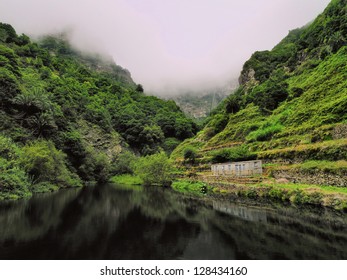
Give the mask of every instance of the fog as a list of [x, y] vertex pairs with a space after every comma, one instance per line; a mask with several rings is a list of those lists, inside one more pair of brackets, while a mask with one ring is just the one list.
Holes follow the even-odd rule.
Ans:
[[68, 30], [74, 45], [82, 50], [109, 54], [114, 58], [115, 62], [130, 71], [135, 82], [143, 85], [146, 91], [161, 95], [170, 94], [174, 92], [200, 90], [228, 85], [238, 77], [243, 64], [254, 51], [271, 49], [291, 30], [306, 24], [322, 12], [330, 1], [325, 0], [180, 0], [41, 0], [0, 0], [0, 21], [13, 25], [18, 33], [24, 33], [33, 36], [64, 31]]

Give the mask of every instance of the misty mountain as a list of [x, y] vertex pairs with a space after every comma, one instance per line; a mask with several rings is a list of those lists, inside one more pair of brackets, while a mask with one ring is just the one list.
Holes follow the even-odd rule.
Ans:
[[208, 116], [212, 111], [214, 109], [229, 95], [232, 90], [229, 86], [224, 88], [195, 92], [187, 92], [174, 95], [172, 97], [168, 97], [168, 99], [174, 100], [176, 103], [182, 110], [186, 115], [190, 117], [198, 120], [202, 120]]
[[[321, 15], [308, 25], [291, 31], [283, 40], [270, 51], [257, 51], [245, 62], [239, 79], [240, 87], [217, 107], [212, 114], [207, 124], [197, 136], [184, 142], [172, 154], [173, 158], [182, 159], [185, 151], [192, 148], [197, 154], [197, 163], [205, 164], [214, 161], [226, 161], [245, 160], [249, 158], [257, 158], [272, 164], [271, 175], [280, 170], [292, 174], [300, 172], [312, 173], [321, 171], [329, 174], [323, 174], [322, 177], [338, 173], [341, 179], [346, 173], [347, 140], [347, 0], [333, 0]], [[288, 179], [295, 178], [296, 182], [303, 180], [304, 176], [288, 175]], [[344, 180], [339, 184], [346, 185]]]
[[49, 51], [50, 55], [55, 56], [59, 55], [68, 58], [76, 60], [83, 65], [85, 65], [89, 70], [97, 72], [103, 76], [108, 77], [121, 83], [121, 84], [134, 86], [135, 84], [131, 76], [131, 74], [127, 69], [123, 68], [115, 63], [112, 57], [99, 53], [91, 53], [83, 52], [72, 46], [69, 41], [69, 33], [59, 33], [61, 34], [48, 35], [42, 36], [38, 41], [38, 45], [43, 48]]

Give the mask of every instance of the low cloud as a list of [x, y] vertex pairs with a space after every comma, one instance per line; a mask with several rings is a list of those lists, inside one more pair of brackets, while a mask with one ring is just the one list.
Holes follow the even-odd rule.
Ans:
[[56, 33], [69, 29], [73, 44], [83, 50], [104, 53], [112, 56], [117, 63], [131, 72], [134, 80], [144, 86], [146, 90], [160, 95], [171, 94], [175, 92], [197, 90], [222, 86], [237, 78], [243, 64], [255, 50], [270, 49], [282, 39], [292, 29], [302, 26], [316, 17], [328, 4], [330, 0], [246, 0], [242, 1], [222, 0], [173, 0], [169, 1], [155, 0], [62, 0], [58, 1], [48, 0], [0, 0], [0, 21], [12, 24], [18, 32], [36, 36], [48, 33]]

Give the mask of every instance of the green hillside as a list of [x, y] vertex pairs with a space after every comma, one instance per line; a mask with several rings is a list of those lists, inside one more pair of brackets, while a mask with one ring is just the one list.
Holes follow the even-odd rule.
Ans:
[[32, 192], [37, 192], [65, 187], [78, 186], [87, 181], [105, 181], [112, 175], [123, 172], [119, 166], [120, 158], [127, 158], [142, 155], [149, 155], [165, 149], [168, 154], [183, 140], [194, 135], [198, 129], [192, 120], [188, 119], [173, 101], [166, 101], [145, 94], [141, 85], [136, 85], [131, 78], [130, 73], [110, 60], [96, 55], [84, 54], [72, 48], [63, 36], [46, 36], [38, 42], [32, 42], [27, 35], [17, 35], [15, 30], [8, 24], [0, 23], [0, 198], [14, 198], [30, 196]]
[[[295, 182], [303, 182], [304, 173], [316, 172], [317, 177], [334, 174], [338, 177], [336, 185], [346, 187], [347, 161], [347, 16], [347, 0], [333, 0], [322, 14], [307, 26], [289, 32], [288, 36], [270, 51], [256, 51], [244, 65], [239, 80], [240, 86], [236, 92], [228, 97], [210, 116], [208, 124], [193, 138], [187, 140], [174, 151], [172, 157], [179, 163], [183, 163], [186, 150], [193, 150], [196, 154], [195, 165], [208, 170], [210, 162], [243, 160], [256, 158], [262, 159], [265, 164], [265, 175], [281, 174], [274, 178], [284, 177]], [[298, 175], [293, 175], [295, 169]], [[283, 176], [288, 173], [292, 176]]]

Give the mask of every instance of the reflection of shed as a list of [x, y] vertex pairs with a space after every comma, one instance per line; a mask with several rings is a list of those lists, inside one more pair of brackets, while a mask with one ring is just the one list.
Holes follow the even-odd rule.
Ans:
[[254, 161], [232, 162], [214, 164], [211, 166], [211, 170], [213, 175], [221, 175], [240, 176], [244, 176], [261, 175], [262, 173], [262, 161], [260, 160], [254, 160]]
[[221, 212], [225, 213], [241, 218], [241, 219], [256, 222], [267, 222], [267, 211], [260, 209], [253, 208], [241, 206], [233, 203], [217, 201], [213, 201], [213, 209], [217, 210]]

